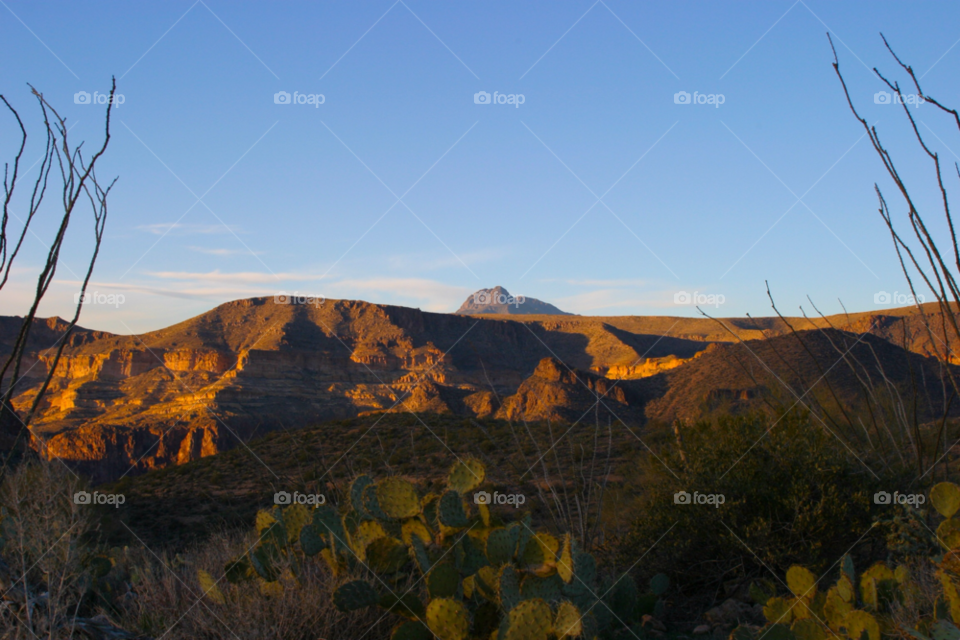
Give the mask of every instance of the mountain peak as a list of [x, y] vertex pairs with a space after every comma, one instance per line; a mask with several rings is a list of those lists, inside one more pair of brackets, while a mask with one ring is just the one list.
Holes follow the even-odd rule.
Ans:
[[499, 285], [493, 288], [481, 289], [471, 294], [455, 313], [462, 315], [484, 314], [539, 315], [573, 315], [562, 311], [553, 305], [533, 298], [521, 296], [513, 296], [503, 287]]

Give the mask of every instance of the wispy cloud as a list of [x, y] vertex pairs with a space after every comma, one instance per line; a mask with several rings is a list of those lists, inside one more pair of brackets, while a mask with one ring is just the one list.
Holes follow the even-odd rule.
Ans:
[[292, 282], [318, 280], [322, 278], [322, 274], [282, 273], [275, 274], [260, 272], [241, 272], [225, 273], [218, 270], [207, 272], [164, 271], [156, 272], [144, 272], [148, 276], [164, 280], [211, 282], [258, 283], [271, 283], [282, 284], [288, 281]]
[[224, 225], [225, 224], [206, 225], [187, 223], [156, 223], [158, 224], [141, 225], [136, 228], [158, 235], [183, 235], [206, 234], [233, 234], [242, 233], [241, 229], [237, 227]]
[[[245, 249], [208, 248], [204, 247], [190, 246], [189, 249], [204, 254], [222, 257], [237, 255], [242, 255], [247, 256], [251, 255], [251, 252]], [[262, 255], [263, 252], [255, 251], [253, 255]]]
[[650, 281], [639, 279], [541, 279], [540, 282], [558, 282], [573, 286], [580, 286], [610, 288], [631, 287], [645, 287], [650, 285]]
[[[399, 278], [383, 277], [355, 278], [334, 280], [317, 273], [295, 273], [291, 272], [274, 274], [259, 272], [225, 272], [215, 270], [207, 272], [170, 271], [162, 272], [145, 272], [140, 282], [91, 282], [89, 289], [109, 290], [186, 299], [201, 299], [222, 302], [233, 299], [276, 295], [280, 291], [319, 295], [332, 299], [363, 299], [376, 303], [418, 306], [426, 310], [442, 312], [454, 311], [473, 289], [422, 278]], [[58, 280], [58, 284], [80, 288], [80, 281]]]

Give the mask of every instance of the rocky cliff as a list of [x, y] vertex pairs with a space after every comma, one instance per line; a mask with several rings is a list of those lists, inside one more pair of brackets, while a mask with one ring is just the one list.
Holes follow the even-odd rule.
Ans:
[[[266, 432], [381, 412], [446, 413], [468, 417], [572, 422], [598, 418], [638, 425], [649, 419], [689, 418], [703, 405], [730, 401], [753, 407], [763, 399], [762, 384], [753, 384], [736, 366], [735, 356], [748, 360], [723, 341], [784, 337], [787, 327], [780, 319], [723, 320], [730, 332], [711, 320], [650, 317], [484, 316], [427, 313], [414, 309], [342, 300], [315, 305], [279, 304], [270, 297], [233, 301], [175, 326], [129, 337], [78, 329], [66, 349], [31, 429], [36, 447], [100, 481], [181, 463], [218, 452]], [[890, 347], [883, 357], [895, 359], [905, 352], [885, 340], [907, 324], [918, 352], [928, 347], [911, 317], [862, 314], [831, 321], [874, 334], [871, 348]], [[39, 321], [31, 341], [32, 373], [13, 405], [20, 411], [29, 405], [52, 362], [48, 349], [62, 334], [62, 320]], [[0, 346], [7, 344], [20, 319], [1, 318]], [[934, 372], [919, 354], [916, 364], [933, 377]], [[790, 320], [799, 328], [809, 328], [819, 321]], [[776, 348], [764, 358], [779, 363]]]

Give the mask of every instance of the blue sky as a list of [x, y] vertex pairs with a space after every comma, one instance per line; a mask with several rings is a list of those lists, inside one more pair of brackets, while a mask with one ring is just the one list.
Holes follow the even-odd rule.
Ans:
[[[960, 4], [950, 3], [717, 2], [485, 2], [231, 3], [216, 1], [42, 3], [2, 0], [0, 8], [0, 91], [16, 105], [33, 131], [27, 165], [39, 155], [38, 113], [25, 83], [32, 83], [70, 119], [72, 139], [97, 145], [102, 135], [102, 106], [74, 103], [75, 93], [107, 92], [112, 74], [125, 101], [114, 111], [113, 138], [100, 175], [117, 175], [106, 237], [90, 290], [124, 302], [85, 306], [81, 325], [124, 333], [160, 328], [232, 299], [288, 291], [453, 312], [472, 290], [497, 285], [585, 315], [695, 315], [695, 307], [674, 302], [677, 292], [713, 295], [720, 316], [769, 315], [764, 279], [788, 314], [811, 297], [824, 312], [879, 309], [875, 294], [906, 289], [872, 191], [878, 181], [903, 221], [903, 206], [843, 98], [825, 32], [832, 32], [854, 99], [891, 147], [941, 238], [946, 226], [936, 216], [935, 184], [897, 107], [873, 102], [883, 85], [869, 69], [874, 66], [904, 81], [878, 36], [881, 30], [939, 100], [958, 106]], [[90, 224], [76, 219], [56, 282], [40, 313], [67, 317], [90, 244]], [[56, 212], [49, 206], [20, 259], [15, 281], [0, 293], [3, 314], [23, 314]], [[960, 148], [957, 130], [928, 104], [913, 110], [934, 147], [953, 163]], [[0, 121], [1, 157], [12, 158], [17, 133], [8, 116]], [[276, 104], [276, 93], [322, 95], [323, 104]], [[477, 93], [523, 95], [522, 104], [476, 104]], [[722, 104], [676, 104], [677, 92], [711, 96]]]

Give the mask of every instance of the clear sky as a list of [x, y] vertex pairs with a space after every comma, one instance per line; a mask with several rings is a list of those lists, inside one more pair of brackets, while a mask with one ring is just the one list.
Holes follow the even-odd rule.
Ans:
[[[832, 32], [854, 99], [893, 150], [931, 216], [936, 216], [935, 184], [897, 106], [874, 102], [883, 87], [872, 66], [905, 81], [880, 39], [880, 31], [923, 78], [925, 90], [947, 104], [960, 105], [960, 4], [953, 2], [827, 2], [820, 0], [745, 2], [547, 2], [380, 0], [373, 2], [40, 2], [1, 0], [0, 5], [0, 91], [17, 106], [33, 133], [27, 165], [39, 156], [39, 114], [25, 83], [33, 84], [70, 119], [72, 138], [96, 145], [102, 137], [103, 105], [75, 103], [76, 93], [107, 92], [112, 74], [125, 101], [115, 111], [112, 140], [100, 175], [120, 176], [110, 201], [108, 229], [90, 291], [123, 303], [86, 305], [81, 325], [124, 333], [161, 328], [229, 300], [287, 291], [453, 312], [473, 290], [496, 285], [586, 315], [695, 315], [695, 307], [674, 301], [679, 292], [713, 295], [719, 315], [770, 314], [763, 281], [767, 279], [783, 311], [796, 313], [808, 294], [826, 313], [896, 306], [875, 301], [875, 294], [906, 289], [872, 187], [879, 181], [903, 223], [903, 208], [861, 128], [849, 112], [833, 69], [826, 31]], [[78, 216], [42, 315], [68, 316], [90, 246], [90, 220]], [[46, 207], [9, 286], [0, 293], [0, 314], [23, 314], [57, 211]], [[960, 149], [958, 130], [929, 104], [912, 107], [931, 143], [952, 163]], [[0, 118], [0, 159], [10, 159], [18, 141], [11, 117]], [[289, 105], [274, 101], [280, 91], [291, 95]]]

